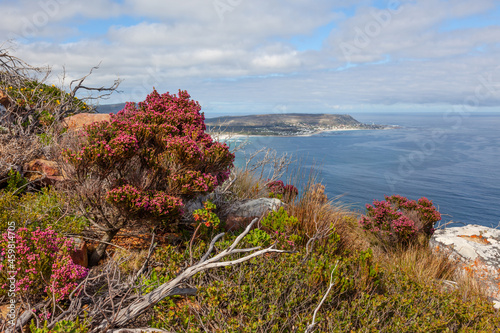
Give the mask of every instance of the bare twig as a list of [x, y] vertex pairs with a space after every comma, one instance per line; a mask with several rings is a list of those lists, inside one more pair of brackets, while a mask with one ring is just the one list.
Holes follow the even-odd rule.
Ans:
[[194, 240], [201, 226], [201, 223], [199, 223], [192, 236], [190, 241], [189, 246], [190, 259], [189, 264], [191, 265], [193, 264], [193, 260], [192, 247]]
[[313, 332], [316, 325], [317, 325], [316, 320], [317, 313], [320, 309], [324, 302], [328, 296], [331, 290], [335, 284], [333, 282], [333, 275], [336, 270], [338, 265], [338, 261], [337, 261], [334, 268], [332, 270], [330, 277], [330, 283], [328, 288], [325, 294], [318, 305], [314, 311], [313, 316], [313, 317], [310, 324], [307, 328], [305, 332], [306, 333], [311, 333]]

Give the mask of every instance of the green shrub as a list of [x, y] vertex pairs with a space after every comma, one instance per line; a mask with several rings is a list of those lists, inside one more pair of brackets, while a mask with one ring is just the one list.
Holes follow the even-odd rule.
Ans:
[[69, 233], [73, 234], [78, 233], [84, 229], [89, 223], [85, 218], [73, 213], [73, 208], [76, 204], [65, 195], [52, 188], [44, 188], [40, 191], [21, 195], [17, 195], [12, 192], [0, 191], [0, 232], [5, 231], [9, 222], [14, 222], [17, 227], [24, 226], [30, 230], [33, 230], [38, 227], [44, 229], [50, 225], [56, 231], [60, 233]]
[[[377, 268], [372, 264], [372, 256], [370, 252], [354, 252], [349, 255], [338, 253], [337, 244], [339, 239], [337, 235], [333, 235], [328, 244], [320, 248], [311, 255], [310, 260], [303, 262], [305, 251], [285, 255], [273, 255], [255, 258], [242, 265], [215, 270], [197, 275], [190, 283], [196, 285], [199, 289], [198, 295], [189, 299], [181, 298], [165, 300], [155, 307], [155, 314], [151, 321], [151, 326], [174, 331], [199, 332], [204, 329], [214, 332], [283, 332], [294, 331], [303, 332], [312, 318], [313, 311], [323, 296], [330, 281], [330, 273], [336, 267], [333, 277], [334, 286], [325, 303], [326, 308], [333, 306], [341, 299], [354, 297], [361, 290], [372, 290], [380, 279]], [[165, 266], [157, 275], [170, 274], [182, 267], [182, 262], [188, 259], [188, 253], [172, 247], [162, 249], [155, 259], [164, 262]], [[200, 243], [196, 250], [197, 255], [202, 255], [208, 244]], [[237, 236], [230, 236], [221, 244], [217, 244], [218, 249], [222, 247]], [[254, 231], [255, 235], [262, 233]]]
[[297, 234], [298, 219], [293, 216], [289, 216], [287, 211], [281, 206], [277, 211], [273, 211], [263, 218], [261, 222], [263, 229], [269, 232], [273, 240], [277, 242], [279, 248], [291, 248], [295, 247], [296, 243], [301, 241], [302, 238]]
[[27, 80], [18, 82], [18, 84], [13, 86], [4, 82], [0, 82], [0, 88], [8, 94], [15, 105], [17, 114], [29, 114], [31, 117], [26, 117], [23, 123], [19, 124], [19, 119], [23, 119], [23, 117], [15, 118], [10, 124], [6, 123], [7, 127], [21, 125], [26, 128], [31, 127], [34, 132], [39, 134], [44, 132], [56, 122], [61, 121], [62, 117], [77, 113], [91, 111], [91, 107], [79, 99], [72, 96], [54, 85], [49, 85], [36, 81]]
[[415, 281], [412, 277], [400, 272], [384, 276], [384, 282], [385, 290], [384, 294], [364, 293], [349, 301], [342, 301], [337, 308], [329, 310], [326, 314], [328, 319], [323, 331], [334, 332], [472, 332], [495, 332], [500, 326], [500, 320], [490, 301], [474, 298], [464, 300], [457, 292], [446, 293], [436, 286], [422, 284]]
[[8, 173], [7, 187], [4, 189], [5, 191], [20, 192], [24, 191], [25, 185], [28, 183], [26, 179], [17, 171], [13, 169], [11, 169]]
[[30, 325], [30, 329], [31, 333], [86, 333], [89, 329], [85, 323], [80, 323], [78, 316], [75, 321], [64, 320], [56, 323], [52, 329], [47, 329], [47, 322], [45, 321], [42, 328], [37, 328], [33, 320]]
[[260, 229], [254, 229], [249, 232], [245, 239], [249, 244], [255, 247], [259, 246], [264, 247], [270, 245], [271, 241], [271, 238], [268, 233]]
[[[416, 276], [410, 276], [406, 271], [382, 270], [382, 266], [377, 265], [371, 251], [344, 250], [339, 247], [341, 236], [333, 233], [326, 242], [319, 243], [307, 256], [305, 249], [299, 248], [297, 253], [284, 256], [272, 255], [256, 258], [239, 266], [228, 267], [199, 274], [188, 282], [198, 288], [198, 295], [194, 297], [174, 297], [156, 304], [150, 326], [178, 332], [303, 332], [310, 323], [314, 312], [330, 283], [330, 274], [336, 266], [332, 281], [333, 287], [317, 314], [317, 332], [494, 332], [500, 326], [500, 319], [490, 303], [486, 299], [474, 298], [464, 299], [461, 293], [443, 291], [437, 283], [421, 283]], [[159, 250], [154, 259], [165, 264], [155, 275], [164, 281], [174, 278], [189, 257], [187, 250], [170, 246]], [[202, 256], [208, 244], [201, 241], [195, 249], [196, 256]], [[236, 236], [229, 236], [217, 247], [222, 248]], [[256, 239], [260, 240], [263, 230], [253, 230]], [[258, 242], [246, 241], [254, 245], [263, 245]]]

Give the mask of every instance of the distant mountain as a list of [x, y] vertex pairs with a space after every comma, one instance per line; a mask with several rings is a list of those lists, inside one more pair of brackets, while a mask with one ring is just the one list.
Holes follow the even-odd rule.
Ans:
[[242, 116], [228, 116], [206, 119], [207, 131], [214, 131], [220, 128], [224, 131], [227, 132], [251, 135], [304, 135], [311, 134], [322, 131], [364, 129], [383, 129], [389, 127], [382, 125], [369, 125], [361, 123], [349, 115], [331, 114], [294, 114], [273, 114]]
[[99, 105], [97, 108], [97, 112], [100, 113], [107, 113], [107, 114], [111, 113], [115, 114], [121, 110], [125, 107], [125, 103], [119, 103], [117, 104], [109, 104]]

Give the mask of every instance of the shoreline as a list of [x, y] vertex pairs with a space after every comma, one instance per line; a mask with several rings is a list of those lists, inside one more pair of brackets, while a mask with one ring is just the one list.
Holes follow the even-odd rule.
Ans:
[[[319, 134], [327, 132], [331, 132], [354, 131], [374, 130], [376, 129], [364, 128], [344, 128], [342, 129], [325, 129], [319, 130], [309, 133], [300, 133], [292, 135], [266, 135], [262, 134], [258, 135], [253, 134], [229, 133], [214, 134], [208, 133], [217, 141], [228, 141], [245, 138], [256, 137], [310, 137]], [[384, 130], [389, 129], [394, 129], [399, 127], [386, 127], [388, 128], [383, 128]]]

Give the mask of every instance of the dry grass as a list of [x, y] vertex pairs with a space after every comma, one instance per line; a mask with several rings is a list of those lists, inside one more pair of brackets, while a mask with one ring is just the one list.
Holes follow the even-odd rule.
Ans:
[[336, 229], [342, 228], [342, 221], [351, 214], [343, 205], [329, 200], [324, 192], [324, 186], [315, 182], [303, 190], [303, 195], [296, 200], [289, 203], [287, 209], [289, 215], [295, 216], [298, 220], [297, 230], [311, 238], [315, 237], [319, 239], [325, 238]]
[[120, 248], [116, 248], [113, 256], [113, 260], [120, 264], [119, 265], [120, 271], [124, 274], [128, 274], [137, 272], [142, 266], [148, 254], [148, 249], [136, 249], [129, 251]]
[[464, 301], [473, 297], [478, 297], [486, 299], [488, 294], [487, 290], [485, 286], [481, 281], [481, 277], [476, 274], [471, 269], [465, 269], [463, 262], [455, 261], [458, 268], [454, 277], [454, 282], [456, 282], [456, 288]]
[[247, 158], [244, 166], [239, 168], [234, 168], [231, 173], [230, 178], [223, 184], [216, 189], [216, 196], [231, 200], [237, 200], [255, 199], [269, 196], [269, 191], [266, 187], [267, 183], [278, 179], [283, 176], [287, 170], [289, 165], [294, 161], [286, 154], [278, 156], [276, 152], [270, 149], [263, 148], [253, 153]]
[[7, 176], [9, 170], [16, 169], [20, 171], [24, 164], [42, 155], [42, 146], [36, 136], [24, 136], [16, 137], [6, 133], [0, 135], [0, 184]]
[[384, 258], [381, 258], [390, 273], [395, 270], [403, 271], [410, 276], [414, 277], [417, 281], [431, 284], [438, 280], [451, 280], [455, 274], [457, 267], [456, 263], [444, 255], [433, 253], [431, 249], [427, 246], [416, 245], [412, 245], [405, 249], [400, 249], [396, 251], [385, 252]]
[[461, 268], [462, 264], [444, 253], [436, 253], [426, 244], [423, 245], [415, 244], [406, 249], [401, 249], [394, 251], [377, 251], [378, 254], [376, 258], [384, 268], [384, 271], [389, 274], [398, 272], [410, 277], [412, 280], [429, 286], [437, 284], [440, 289], [449, 292], [455, 291], [465, 301], [475, 298], [487, 299], [486, 293], [484, 288], [476, 277]]
[[269, 196], [269, 192], [266, 186], [267, 181], [258, 177], [255, 173], [245, 169], [235, 168], [232, 172], [231, 177], [233, 181], [229, 189], [232, 196], [240, 200], [261, 198]]

